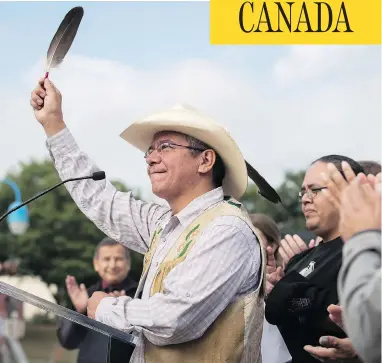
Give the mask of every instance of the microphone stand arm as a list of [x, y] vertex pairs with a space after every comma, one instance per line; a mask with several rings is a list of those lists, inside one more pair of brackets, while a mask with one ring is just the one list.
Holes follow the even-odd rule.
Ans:
[[4, 214], [0, 217], [0, 222], [5, 219], [8, 215], [15, 211], [45, 194], [53, 190], [58, 187], [67, 182], [72, 181], [87, 179], [91, 179], [93, 177], [91, 176], [87, 177], [83, 177], [71, 178], [63, 181], [44, 191], [40, 193], [29, 199], [23, 203], [13, 208]]

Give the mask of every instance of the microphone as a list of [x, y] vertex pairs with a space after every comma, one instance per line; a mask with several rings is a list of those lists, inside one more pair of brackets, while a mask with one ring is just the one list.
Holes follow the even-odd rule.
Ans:
[[42, 196], [58, 187], [67, 182], [72, 181], [90, 179], [97, 181], [105, 179], [105, 172], [103, 171], [96, 171], [98, 172], [94, 172], [91, 176], [80, 177], [67, 179], [44, 191], [31, 198], [25, 202], [13, 208], [6, 213], [2, 216], [0, 218], [0, 222], [5, 219], [8, 215], [29, 203], [37, 199]]

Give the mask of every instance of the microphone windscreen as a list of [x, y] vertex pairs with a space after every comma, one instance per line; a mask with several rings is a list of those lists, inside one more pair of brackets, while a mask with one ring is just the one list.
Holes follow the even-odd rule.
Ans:
[[105, 172], [103, 171], [97, 171], [92, 174], [92, 179], [97, 181], [100, 180], [101, 180], [105, 179]]

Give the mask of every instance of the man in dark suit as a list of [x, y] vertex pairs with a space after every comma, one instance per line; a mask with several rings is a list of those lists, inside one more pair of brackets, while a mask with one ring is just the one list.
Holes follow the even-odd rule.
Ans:
[[[113, 296], [119, 296], [124, 295], [134, 297], [138, 283], [129, 277], [129, 273], [131, 264], [129, 250], [119, 243], [109, 238], [105, 238], [98, 245], [96, 249], [93, 261], [94, 268], [100, 277], [99, 281], [87, 289], [83, 283], [79, 285], [74, 276], [67, 276], [66, 281], [67, 291], [75, 310], [80, 313], [86, 315], [88, 300], [95, 291], [102, 291]], [[60, 344], [65, 348], [70, 350], [79, 349], [77, 363], [107, 363], [128, 362], [128, 353], [130, 349], [126, 344], [113, 344], [110, 349], [109, 337], [101, 333], [89, 329], [67, 320], [60, 319], [58, 325], [57, 334]], [[109, 359], [110, 355], [108, 350], [113, 349], [113, 359]]]

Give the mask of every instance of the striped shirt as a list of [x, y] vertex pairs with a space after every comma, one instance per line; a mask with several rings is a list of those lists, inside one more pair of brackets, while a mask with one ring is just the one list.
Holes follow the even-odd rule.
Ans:
[[[217, 218], [202, 231], [197, 244], [192, 249], [185, 260], [170, 272], [164, 282], [165, 292], [149, 296], [151, 285], [157, 268], [180, 235], [193, 220], [203, 212], [223, 200], [224, 196], [222, 188], [217, 188], [195, 199], [175, 216], [168, 207], [134, 199], [132, 192], [119, 192], [108, 180], [96, 181], [89, 179], [64, 184], [80, 210], [104, 233], [129, 248], [144, 254], [148, 249], [152, 234], [160, 224], [164, 229], [148, 272], [141, 298], [136, 300], [129, 297], [107, 297], [101, 300], [96, 312], [96, 320], [133, 334], [137, 336], [137, 345], [130, 362], [144, 363], [144, 346], [142, 334], [155, 345], [164, 345], [175, 344], [193, 340], [201, 336], [227, 306], [242, 295], [255, 290], [259, 282], [261, 261], [259, 242], [247, 224], [236, 216], [224, 216]], [[61, 179], [65, 179], [93, 173], [100, 170], [86, 154], [80, 150], [67, 127], [55, 135], [47, 139], [47, 147]]]

